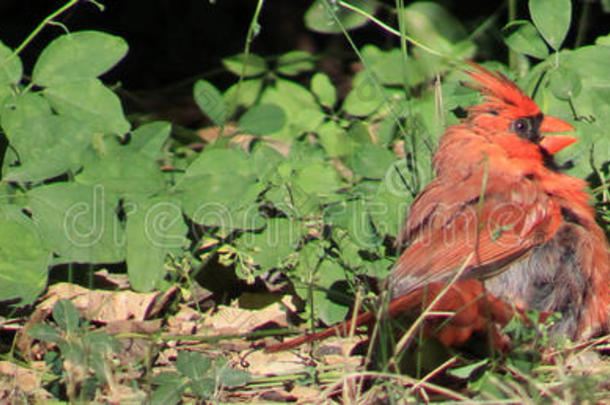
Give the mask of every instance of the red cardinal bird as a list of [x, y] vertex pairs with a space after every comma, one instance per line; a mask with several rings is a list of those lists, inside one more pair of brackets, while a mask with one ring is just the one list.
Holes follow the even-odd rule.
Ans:
[[[440, 329], [436, 337], [446, 345], [461, 345], [475, 332], [484, 332], [490, 319], [504, 325], [513, 315], [513, 306], [520, 310], [532, 308], [547, 312], [558, 312], [562, 315], [551, 331], [579, 340], [610, 329], [610, 256], [603, 230], [596, 224], [594, 211], [589, 204], [584, 181], [562, 173], [553, 160], [553, 155], [576, 141], [574, 137], [542, 135], [551, 132], [571, 131], [572, 126], [554, 117], [543, 115], [538, 106], [505, 76], [473, 64], [468, 73], [475, 83], [469, 84], [484, 96], [484, 103], [471, 107], [467, 118], [462, 123], [446, 128], [432, 162], [437, 176], [418, 196], [412, 204], [400, 242], [407, 245], [386, 281], [391, 297], [387, 314], [393, 318], [418, 311], [437, 296], [452, 279], [458, 279], [438, 301], [433, 310], [456, 313]], [[346, 333], [352, 324], [348, 321], [318, 333], [308, 335], [269, 347], [270, 352], [287, 349], [306, 342]], [[357, 325], [371, 324], [376, 318], [372, 312], [365, 312], [355, 319]]]

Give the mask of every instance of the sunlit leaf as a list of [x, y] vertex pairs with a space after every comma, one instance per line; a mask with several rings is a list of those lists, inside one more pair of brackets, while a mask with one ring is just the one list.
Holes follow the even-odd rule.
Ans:
[[[310, 7], [304, 15], [304, 19], [306, 27], [311, 30], [322, 33], [341, 33], [342, 29], [349, 30], [358, 28], [366, 24], [368, 20], [365, 16], [343, 7], [337, 6], [333, 6], [332, 3], [321, 0], [316, 0]], [[373, 15], [379, 6], [374, 2], [363, 0], [352, 0], [349, 4], [363, 11], [364, 13]]]
[[127, 54], [128, 46], [124, 39], [100, 31], [80, 31], [60, 36], [49, 44], [41, 53], [34, 67], [32, 75], [32, 80], [35, 84], [43, 86], [53, 86], [65, 83], [95, 78], [107, 71], [120, 61]]
[[238, 54], [223, 59], [222, 62], [226, 69], [238, 76], [250, 77], [259, 75], [263, 73], [268, 69], [267, 64], [263, 58], [255, 54]]
[[195, 101], [200, 109], [217, 125], [221, 125], [225, 123], [226, 119], [226, 105], [221, 93], [214, 85], [204, 80], [199, 80], [194, 84], [193, 92]]
[[510, 48], [517, 52], [532, 56], [543, 60], [549, 53], [547, 46], [534, 26], [529, 21], [519, 20], [507, 24], [502, 30], [504, 41]]
[[559, 50], [566, 36], [570, 26], [572, 13], [572, 0], [529, 0], [528, 4], [530, 13], [533, 21], [536, 27], [542, 36], [553, 49]]

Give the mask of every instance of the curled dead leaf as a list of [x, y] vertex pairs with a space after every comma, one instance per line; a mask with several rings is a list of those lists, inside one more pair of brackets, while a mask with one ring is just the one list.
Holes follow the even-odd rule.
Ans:
[[[50, 399], [52, 396], [45, 390], [41, 387], [42, 379], [42, 373], [41, 371], [29, 368], [25, 368], [8, 361], [0, 361], [0, 381], [4, 380], [1, 385], [2, 387], [0, 390], [18, 390], [27, 393], [33, 393], [41, 399]], [[8, 382], [4, 379], [8, 377]]]
[[238, 335], [245, 334], [264, 327], [270, 324], [277, 328], [284, 328], [288, 327], [288, 315], [285, 307], [292, 305], [290, 302], [291, 297], [285, 296], [281, 302], [276, 302], [261, 309], [254, 309], [254, 310], [239, 308], [235, 306], [219, 306], [217, 310], [206, 318], [203, 325], [213, 331], [213, 334], [224, 335]]
[[66, 299], [71, 301], [85, 319], [105, 323], [122, 320], [130, 320], [143, 321], [150, 316], [156, 300], [161, 296], [161, 292], [139, 293], [131, 291], [118, 291], [92, 290], [70, 283], [59, 283], [51, 286], [45, 296], [45, 300], [37, 307], [36, 311], [51, 312], [53, 307], [58, 300]]

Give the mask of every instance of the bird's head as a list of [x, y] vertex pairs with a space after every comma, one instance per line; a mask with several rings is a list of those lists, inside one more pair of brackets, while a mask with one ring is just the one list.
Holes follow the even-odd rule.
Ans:
[[492, 72], [474, 63], [469, 64], [474, 68], [467, 72], [474, 82], [467, 84], [481, 93], [485, 99], [484, 103], [470, 107], [468, 121], [492, 133], [503, 132], [513, 133], [518, 137], [540, 146], [550, 155], [554, 154], [577, 141], [574, 137], [563, 135], [545, 135], [548, 133], [572, 131], [574, 128], [569, 124], [553, 116], [544, 115], [534, 101], [520, 90], [513, 82], [500, 72]]

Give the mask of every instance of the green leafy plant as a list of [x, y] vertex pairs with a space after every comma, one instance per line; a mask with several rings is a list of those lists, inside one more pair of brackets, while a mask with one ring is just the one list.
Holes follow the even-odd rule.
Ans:
[[34, 325], [27, 331], [29, 336], [47, 344], [56, 345], [58, 351], [49, 351], [44, 358], [51, 372], [55, 377], [48, 382], [49, 388], [58, 395], [60, 391], [59, 386], [64, 383], [67, 387], [67, 395], [72, 401], [77, 398], [86, 399], [91, 399], [97, 386], [113, 383], [113, 369], [111, 356], [117, 354], [120, 350], [120, 343], [113, 337], [101, 332], [90, 332], [85, 324], [81, 324], [78, 312], [69, 300], [58, 300], [53, 307], [52, 314], [56, 327], [42, 322]]
[[168, 194], [170, 183], [155, 161], [159, 157], [170, 132], [169, 123], [153, 122], [133, 130], [125, 117], [118, 97], [96, 78], [117, 63], [128, 52], [127, 44], [120, 38], [100, 32], [84, 31], [60, 36], [45, 48], [35, 64], [29, 83], [22, 78], [21, 64], [18, 57], [2, 44], [3, 84], [1, 98], [0, 124], [8, 142], [3, 161], [2, 220], [8, 223], [3, 228], [2, 237], [9, 238], [12, 233], [24, 235], [3, 247], [4, 291], [0, 299], [22, 298], [21, 304], [30, 304], [44, 288], [49, 265], [64, 263], [113, 263], [127, 261], [132, 284], [136, 290], [151, 290], [164, 276], [164, 262], [169, 251], [182, 248], [187, 229], [182, 220], [181, 211]]
[[188, 392], [200, 399], [205, 400], [214, 398], [218, 391], [224, 388], [233, 388], [245, 385], [250, 379], [249, 374], [232, 368], [228, 366], [225, 359], [221, 358], [213, 359], [201, 353], [186, 351], [179, 351], [176, 361], [177, 373], [164, 372], [159, 374], [153, 379], [152, 384], [157, 387], [152, 391], [151, 404], [174, 404], [179, 402], [184, 393]]

